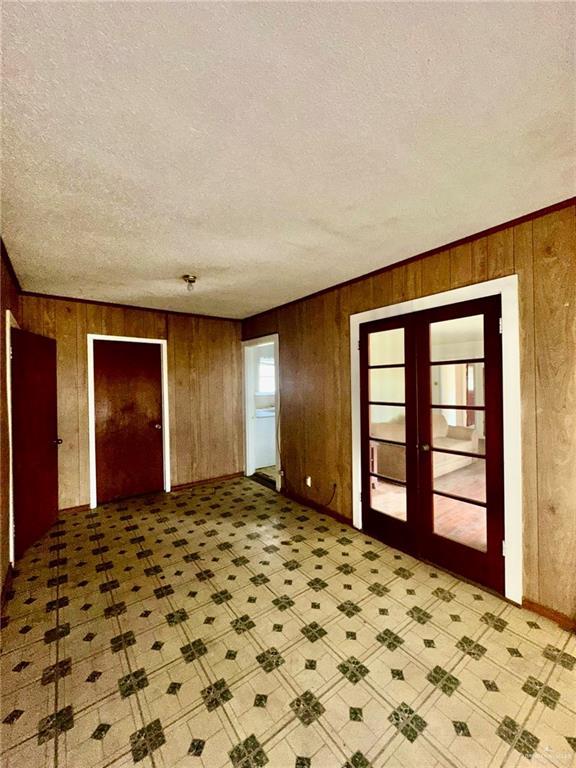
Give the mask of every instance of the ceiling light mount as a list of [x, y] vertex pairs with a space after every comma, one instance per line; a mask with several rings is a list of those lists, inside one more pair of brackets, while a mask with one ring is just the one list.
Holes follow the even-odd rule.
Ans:
[[186, 274], [182, 276], [183, 281], [185, 282], [187, 287], [187, 291], [190, 292], [192, 291], [197, 281], [197, 276], [190, 274]]

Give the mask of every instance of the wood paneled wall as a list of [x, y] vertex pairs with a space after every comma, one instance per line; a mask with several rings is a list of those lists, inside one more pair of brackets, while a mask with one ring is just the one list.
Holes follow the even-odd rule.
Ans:
[[[330, 509], [351, 519], [351, 433], [349, 316], [355, 313], [514, 273], [519, 275], [521, 335], [524, 541], [525, 557], [525, 597], [570, 616], [576, 613], [576, 256], [575, 205], [570, 205], [472, 240], [320, 294], [259, 315], [242, 322], [244, 339], [280, 333], [281, 452], [287, 492], [326, 506], [336, 483], [336, 491]], [[305, 474], [313, 477], [312, 489], [305, 486]]]
[[8, 449], [9, 445], [6, 382], [6, 310], [10, 310], [18, 322], [20, 322], [20, 310], [19, 289], [8, 264], [7, 256], [2, 242], [2, 251], [0, 259], [0, 403], [0, 577], [3, 587], [8, 567], [9, 557], [9, 538], [8, 534], [9, 520], [8, 492], [9, 476]]
[[240, 322], [95, 304], [44, 297], [21, 295], [22, 328], [55, 338], [57, 342], [58, 364], [58, 413], [59, 435], [64, 441], [59, 450], [59, 506], [64, 509], [89, 503], [87, 367], [87, 334], [91, 333], [168, 339], [168, 362], [172, 484], [179, 485], [243, 471], [243, 429]]

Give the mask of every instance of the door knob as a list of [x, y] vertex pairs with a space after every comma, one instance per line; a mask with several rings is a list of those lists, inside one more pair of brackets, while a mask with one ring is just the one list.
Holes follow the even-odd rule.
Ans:
[[61, 445], [63, 442], [64, 441], [60, 438], [57, 438], [52, 442], [56, 445]]
[[428, 444], [421, 444], [420, 447], [421, 450], [426, 452], [430, 451], [430, 445]]
[[162, 425], [159, 423], [155, 423], [154, 426], [155, 429], [160, 430], [162, 429]]

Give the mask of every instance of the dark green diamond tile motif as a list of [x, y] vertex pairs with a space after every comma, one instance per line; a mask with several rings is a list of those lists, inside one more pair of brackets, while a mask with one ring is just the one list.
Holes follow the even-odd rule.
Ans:
[[244, 556], [240, 556], [240, 557], [235, 558], [231, 561], [236, 567], [240, 567], [249, 563], [249, 559]]
[[404, 639], [399, 636], [390, 630], [387, 629], [380, 633], [376, 636], [376, 640], [385, 646], [388, 650], [395, 651], [398, 647], [404, 643]]
[[368, 587], [368, 591], [380, 597], [384, 596], [385, 594], [390, 592], [389, 588], [378, 582], [376, 582]]
[[206, 581], [214, 577], [214, 575], [213, 571], [209, 569], [206, 569], [196, 573], [196, 577], [200, 582]]
[[337, 567], [337, 570], [342, 573], [346, 575], [349, 575], [353, 573], [356, 569], [348, 564], [342, 564]]
[[245, 615], [233, 620], [230, 624], [237, 634], [241, 634], [249, 630], [254, 628], [256, 625], [246, 613]]
[[471, 737], [471, 733], [466, 723], [462, 721], [452, 721], [455, 732], [458, 736]]
[[437, 688], [450, 697], [460, 685], [460, 681], [455, 677], [439, 666], [435, 666], [433, 670], [428, 673], [427, 680], [433, 684]]
[[327, 634], [326, 630], [320, 625], [316, 622], [312, 622], [300, 629], [301, 632], [309, 641], [313, 643], [320, 639]]
[[479, 660], [486, 652], [486, 648], [478, 643], [477, 643], [467, 636], [463, 636], [456, 644], [456, 647], [475, 660]]
[[559, 664], [564, 668], [572, 671], [576, 665], [576, 658], [570, 654], [562, 652], [561, 650], [551, 645], [547, 645], [543, 652], [544, 657]]
[[280, 666], [285, 663], [285, 661], [279, 652], [275, 647], [272, 647], [267, 650], [257, 655], [256, 660], [265, 672], [269, 673], [276, 669]]
[[114, 637], [110, 640], [110, 644], [112, 652], [116, 653], [121, 651], [136, 644], [136, 639], [133, 631], [130, 631]]
[[167, 689], [166, 693], [172, 695], [176, 695], [182, 687], [182, 683], [176, 682], [171, 682]]
[[317, 720], [325, 712], [325, 708], [312, 692], [308, 690], [291, 702], [290, 707], [304, 726], [308, 726]]
[[354, 685], [361, 681], [369, 672], [369, 669], [365, 666], [355, 657], [351, 656], [345, 661], [339, 664], [337, 668], [345, 678]]
[[229, 689], [225, 680], [221, 679], [201, 690], [201, 695], [205, 705], [209, 712], [210, 712], [221, 706], [232, 699], [233, 695]]
[[266, 707], [268, 696], [265, 694], [256, 694], [254, 702], [254, 707], [262, 708]]
[[359, 722], [363, 722], [363, 712], [362, 708], [356, 707], [349, 707], [349, 717], [351, 721]]
[[391, 673], [392, 679], [398, 680], [402, 680], [403, 681], [405, 679], [403, 671], [399, 669], [391, 669]]
[[346, 762], [342, 768], [371, 768], [371, 764], [365, 756], [360, 751], [356, 751]]
[[326, 582], [319, 578], [315, 578], [307, 583], [308, 587], [309, 587], [315, 591], [319, 591], [324, 589], [328, 586], [327, 582]]
[[139, 762], [163, 745], [166, 741], [160, 719], [156, 719], [134, 733], [130, 735], [130, 745], [133, 759], [135, 763]]
[[337, 542], [343, 546], [348, 546], [348, 545], [353, 543], [351, 539], [348, 538], [343, 536], [337, 539]]
[[210, 596], [211, 600], [217, 605], [222, 604], [232, 599], [232, 594], [227, 590], [221, 590], [221, 591], [214, 593]]
[[394, 570], [394, 574], [406, 580], [411, 578], [414, 574], [409, 570], [403, 567], [400, 567]]
[[508, 647], [507, 650], [511, 657], [522, 658], [523, 656], [519, 649], [515, 647]]
[[145, 670], [142, 668], [119, 679], [118, 681], [118, 688], [122, 698], [126, 698], [134, 694], [139, 690], [147, 687], [149, 683]]
[[294, 606], [295, 602], [290, 597], [286, 595], [281, 596], [277, 597], [272, 601], [278, 610], [284, 611], [293, 606]]
[[175, 626], [185, 621], [189, 618], [188, 614], [185, 609], [178, 609], [166, 615], [166, 620], [169, 626]]
[[537, 748], [540, 741], [538, 737], [526, 730], [522, 729], [520, 725], [510, 717], [506, 716], [499, 725], [497, 731], [497, 735], [506, 743], [510, 745], [521, 754], [528, 759], [532, 758]]
[[407, 615], [416, 621], [420, 624], [425, 624], [432, 618], [431, 614], [419, 607], [416, 606], [411, 609], [407, 611]]
[[58, 680], [67, 676], [71, 673], [72, 663], [72, 658], [66, 658], [44, 669], [41, 680], [41, 684], [44, 686], [49, 684], [54, 683]]
[[94, 683], [102, 676], [102, 672], [98, 671], [92, 671], [87, 677], [85, 681], [85, 682], [90, 683]]
[[201, 639], [197, 639], [179, 649], [185, 661], [189, 663], [199, 658], [207, 653], [207, 648]]
[[40, 720], [38, 727], [37, 740], [40, 745], [56, 737], [56, 735], [67, 731], [74, 727], [74, 720], [73, 707], [69, 705], [55, 713], [48, 716]]
[[105, 723], [100, 723], [96, 728], [91, 735], [92, 739], [99, 741], [103, 740], [106, 735], [110, 729], [112, 725]]
[[569, 736], [565, 737], [565, 738], [567, 742], [574, 752], [576, 753], [576, 737], [567, 737]]
[[234, 768], [261, 768], [269, 762], [268, 758], [259, 742], [253, 734], [237, 745], [229, 752], [229, 757]]
[[157, 599], [161, 599], [170, 595], [174, 594], [174, 588], [169, 584], [158, 588], [154, 589], [154, 594]]
[[494, 680], [483, 680], [483, 683], [487, 691], [492, 692], [499, 692], [499, 688]]
[[70, 631], [70, 623], [58, 625], [45, 632], [44, 637], [44, 643], [49, 644], [69, 635]]
[[435, 641], [432, 639], [424, 639], [423, 642], [425, 647], [428, 648], [435, 648], [436, 646]]
[[338, 610], [340, 611], [349, 618], [351, 618], [362, 610], [358, 605], [353, 602], [348, 600], [344, 602], [337, 606]]
[[261, 573], [252, 577], [250, 580], [255, 586], [258, 586], [263, 585], [269, 582], [270, 580], [265, 574]]
[[308, 757], [301, 756], [297, 756], [294, 768], [311, 768], [311, 759]]
[[317, 666], [317, 661], [313, 659], [307, 659], [305, 662], [305, 669], [308, 670], [316, 670]]
[[293, 559], [283, 563], [284, 566], [287, 570], [292, 571], [297, 569], [301, 567], [301, 565], [299, 561]]
[[369, 561], [373, 561], [380, 558], [379, 554], [371, 550], [366, 551], [368, 552], [363, 553], [363, 557], [369, 560]]
[[534, 677], [530, 676], [524, 684], [522, 690], [533, 697], [539, 697], [539, 700], [547, 707], [551, 709], [555, 709], [560, 699], [560, 693], [556, 690], [546, 685]]
[[409, 742], [414, 742], [427, 726], [426, 721], [416, 714], [415, 711], [403, 701], [399, 706], [395, 708], [388, 718], [388, 719]]
[[105, 608], [104, 613], [104, 617], [108, 619], [119, 616], [127, 612], [126, 603], [122, 601]]
[[442, 588], [436, 588], [432, 593], [432, 595], [445, 602], [449, 602], [455, 599], [456, 595], [449, 591]]
[[200, 757], [201, 756], [205, 746], [205, 741], [201, 739], [193, 739], [188, 750], [188, 755], [196, 757]]
[[480, 621], [486, 624], [494, 629], [499, 632], [501, 632], [508, 626], [508, 622], [501, 618], [497, 617], [493, 614], [489, 612], [485, 612], [481, 618]]
[[13, 709], [2, 721], [2, 723], [9, 725], [13, 724], [24, 714], [24, 710], [18, 709]]
[[329, 554], [327, 550], [323, 548], [317, 548], [313, 550], [312, 549], [312, 554], [316, 557], [323, 557]]

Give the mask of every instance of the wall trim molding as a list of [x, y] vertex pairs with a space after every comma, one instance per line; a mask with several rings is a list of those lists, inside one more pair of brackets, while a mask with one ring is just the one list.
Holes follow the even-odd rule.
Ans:
[[210, 484], [244, 477], [244, 472], [237, 472], [235, 473], [199, 480], [173, 486], [171, 491], [175, 492], [184, 490], [207, 484]]
[[14, 576], [14, 566], [10, 563], [7, 568], [2, 585], [0, 596], [0, 608], [2, 611], [2, 615], [4, 612], [4, 608], [6, 604], [12, 596], [12, 592]]
[[556, 623], [563, 629], [572, 632], [576, 632], [576, 617], [572, 617], [555, 610], [542, 605], [529, 599], [524, 598], [522, 602], [522, 607]]
[[90, 510], [90, 504], [84, 504], [76, 506], [63, 508], [58, 510], [59, 515], [64, 513], [71, 514], [84, 512]]
[[88, 401], [89, 469], [90, 497], [90, 508], [95, 508], [97, 504], [96, 465], [96, 435], [95, 412], [94, 361], [94, 341], [123, 342], [151, 344], [160, 345], [161, 353], [161, 385], [162, 407], [163, 459], [163, 468], [164, 492], [170, 492], [171, 485], [170, 419], [167, 344], [167, 340], [147, 337], [134, 337], [87, 333], [87, 345], [88, 362], [87, 371]]
[[[413, 262], [423, 260], [441, 252], [467, 244], [509, 228], [535, 219], [570, 206], [576, 204], [576, 196], [572, 197], [491, 227], [431, 249], [397, 261], [359, 276], [349, 279], [301, 297], [267, 309], [242, 319], [242, 322], [254, 320], [269, 313], [315, 298], [335, 290], [350, 286], [366, 279], [373, 278]], [[252, 337], [246, 337], [246, 341]]]

